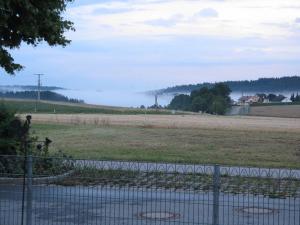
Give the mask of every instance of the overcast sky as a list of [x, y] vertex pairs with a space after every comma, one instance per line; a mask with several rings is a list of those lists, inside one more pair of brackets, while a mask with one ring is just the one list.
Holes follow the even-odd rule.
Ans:
[[76, 32], [66, 34], [72, 41], [71, 45], [65, 48], [57, 47], [51, 48], [44, 44], [36, 48], [24, 46], [12, 52], [16, 60], [27, 67], [14, 77], [8, 77], [1, 69], [0, 84], [34, 84], [36, 79], [32, 74], [37, 73], [44, 73], [43, 84], [60, 86], [71, 88], [106, 90], [111, 89], [143, 90], [154, 89], [181, 84], [196, 83], [210, 81], [253, 79], [264, 77], [299, 75], [300, 67], [300, 0], [129, 0], [125, 1], [105, 0], [77, 0], [69, 6], [64, 16], [75, 23]]

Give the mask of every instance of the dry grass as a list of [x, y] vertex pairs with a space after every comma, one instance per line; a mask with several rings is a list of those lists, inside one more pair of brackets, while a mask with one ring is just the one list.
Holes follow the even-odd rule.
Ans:
[[205, 115], [130, 115], [125, 115], [83, 114], [35, 114], [32, 121], [37, 122], [61, 124], [73, 124], [77, 125], [82, 124], [86, 124], [100, 126], [124, 126], [148, 128], [168, 128], [173, 129], [177, 128], [208, 129], [237, 130], [269, 131], [292, 132], [300, 132], [300, 118], [281, 118], [244, 116], [238, 117], [213, 116]]
[[251, 107], [250, 110], [250, 115], [257, 116], [262, 116], [277, 117], [296, 118], [300, 118], [300, 105], [273, 105], [271, 106], [261, 106]]
[[269, 167], [288, 167], [299, 168], [300, 154], [300, 119], [282, 118], [240, 117], [196, 116], [156, 116], [90, 115], [33, 115], [33, 128], [40, 137], [46, 136], [53, 140], [52, 151], [60, 150], [79, 158], [130, 160], [202, 163], [215, 163], [233, 165]]

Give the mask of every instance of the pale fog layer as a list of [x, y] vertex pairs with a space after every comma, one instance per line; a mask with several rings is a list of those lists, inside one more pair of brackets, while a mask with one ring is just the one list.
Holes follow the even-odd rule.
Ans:
[[[84, 100], [85, 103], [91, 104], [106, 105], [110, 106], [133, 107], [139, 107], [143, 105], [147, 107], [155, 104], [155, 98], [153, 95], [147, 94], [143, 92], [118, 91], [104, 91], [82, 90], [58, 90], [54, 92], [56, 92], [64, 95], [70, 98], [74, 98]], [[162, 95], [158, 96], [158, 104], [162, 106], [167, 106], [171, 101], [174, 96], [175, 95], [170, 94], [166, 95]], [[231, 98], [236, 101], [242, 96], [242, 92], [231, 92]], [[277, 94], [281, 94], [287, 97], [288, 101], [293, 92], [271, 92]], [[245, 92], [244, 91], [243, 95], [254, 95], [257, 93]]]

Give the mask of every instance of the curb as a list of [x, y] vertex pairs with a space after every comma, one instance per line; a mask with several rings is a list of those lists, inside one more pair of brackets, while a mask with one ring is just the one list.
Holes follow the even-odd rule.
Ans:
[[[60, 180], [74, 173], [74, 170], [70, 170], [72, 171], [66, 172], [66, 173], [54, 176], [42, 177], [33, 178], [32, 180], [33, 184], [47, 184], [47, 183]], [[0, 184], [23, 184], [23, 177], [19, 178], [1, 177], [0, 178]], [[26, 179], [27, 181], [27, 178]]]

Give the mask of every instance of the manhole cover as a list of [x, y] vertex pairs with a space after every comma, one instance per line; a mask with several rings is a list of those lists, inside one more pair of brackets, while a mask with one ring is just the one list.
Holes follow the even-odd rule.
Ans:
[[268, 208], [252, 207], [244, 207], [246, 208], [241, 208], [240, 211], [245, 213], [254, 214], [270, 214], [275, 212], [277, 210]]
[[144, 212], [139, 214], [139, 217], [145, 219], [150, 219], [163, 220], [179, 218], [180, 215], [175, 213], [167, 212]]

